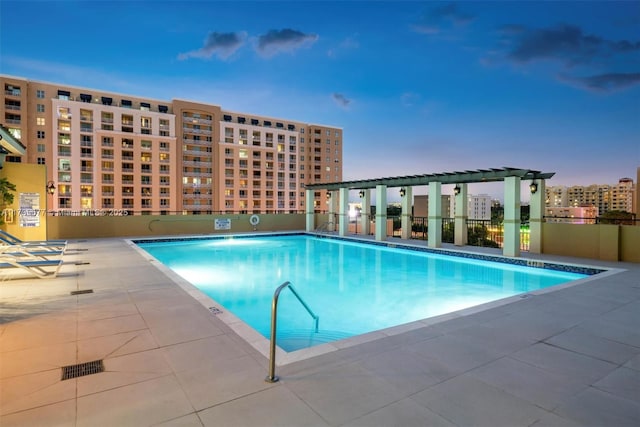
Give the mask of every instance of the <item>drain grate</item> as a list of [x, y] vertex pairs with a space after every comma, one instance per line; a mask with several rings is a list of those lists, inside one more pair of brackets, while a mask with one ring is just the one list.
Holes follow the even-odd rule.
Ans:
[[104, 371], [104, 367], [103, 360], [96, 360], [98, 361], [93, 361], [79, 364], [66, 366], [62, 367], [62, 376], [61, 380], [65, 380], [79, 377], [89, 375], [96, 374]]
[[223, 312], [223, 311], [216, 307], [209, 307], [210, 312], [215, 315], [222, 314]]
[[79, 261], [74, 263], [76, 264], [74, 265], [88, 265], [91, 263], [89, 262], [83, 261]]
[[86, 294], [95, 292], [91, 289], [87, 289], [85, 290], [81, 290], [71, 291], [70, 294], [73, 295]]

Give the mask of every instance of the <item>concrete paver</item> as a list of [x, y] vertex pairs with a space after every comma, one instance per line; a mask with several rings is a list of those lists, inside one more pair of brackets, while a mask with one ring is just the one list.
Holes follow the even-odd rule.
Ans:
[[[265, 383], [268, 361], [263, 348], [246, 342], [227, 322], [231, 313], [211, 314], [206, 299], [121, 239], [97, 239], [72, 242], [57, 279], [8, 279], [0, 282], [0, 426], [152, 426], [207, 426], [230, 425], [255, 426], [334, 426], [443, 425], [516, 426], [639, 425], [640, 417], [640, 265], [544, 256], [534, 258], [623, 269], [579, 284], [457, 314], [448, 315], [343, 342], [297, 361], [289, 354], [277, 369], [281, 382]], [[61, 381], [61, 366], [103, 359], [106, 372]], [[70, 295], [71, 290], [92, 289], [93, 293]]]

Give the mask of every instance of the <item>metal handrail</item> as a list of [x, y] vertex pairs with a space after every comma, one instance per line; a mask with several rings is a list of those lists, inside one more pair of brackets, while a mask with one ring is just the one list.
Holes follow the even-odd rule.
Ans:
[[293, 287], [291, 283], [288, 281], [279, 286], [275, 291], [272, 302], [271, 325], [270, 348], [269, 373], [265, 380], [267, 382], [273, 383], [278, 381], [280, 379], [275, 374], [276, 344], [276, 339], [277, 307], [279, 295], [284, 288], [288, 287], [294, 295], [315, 321], [315, 332], [317, 333], [319, 329], [319, 316], [314, 313]]

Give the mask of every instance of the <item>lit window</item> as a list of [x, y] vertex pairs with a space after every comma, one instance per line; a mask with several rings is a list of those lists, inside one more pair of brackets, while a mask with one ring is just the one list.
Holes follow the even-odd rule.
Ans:
[[45, 118], [41, 117], [37, 117], [36, 120], [36, 124], [40, 126], [44, 126], [45, 124]]

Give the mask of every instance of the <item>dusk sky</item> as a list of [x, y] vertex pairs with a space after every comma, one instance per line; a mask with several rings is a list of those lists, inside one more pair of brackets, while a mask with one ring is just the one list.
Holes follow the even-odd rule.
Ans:
[[[165, 100], [186, 99], [219, 105], [225, 109], [344, 128], [344, 180], [510, 166], [557, 173], [547, 185], [615, 184], [621, 176], [635, 179], [640, 160], [640, 2], [441, 2], [299, 1], [295, 2], [139, 1], [0, 1], [0, 72], [4, 74]], [[491, 194], [491, 188], [470, 189]]]

